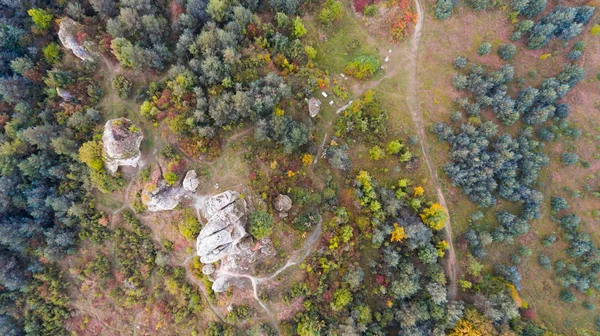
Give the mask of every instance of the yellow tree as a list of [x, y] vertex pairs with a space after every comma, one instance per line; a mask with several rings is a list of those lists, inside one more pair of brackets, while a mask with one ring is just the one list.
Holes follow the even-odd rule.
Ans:
[[394, 223], [394, 228], [391, 233], [390, 243], [391, 242], [397, 241], [399, 242], [406, 238], [406, 234], [404, 228], [399, 226], [398, 223]]
[[435, 230], [439, 230], [443, 228], [447, 219], [447, 215], [446, 210], [439, 204], [435, 203], [430, 207], [425, 209], [420, 216], [425, 224]]

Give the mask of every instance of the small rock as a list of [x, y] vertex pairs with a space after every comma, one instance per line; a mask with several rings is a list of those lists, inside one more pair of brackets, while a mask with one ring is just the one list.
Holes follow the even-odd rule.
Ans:
[[188, 191], [195, 192], [199, 184], [199, 180], [197, 178], [197, 173], [193, 170], [191, 170], [187, 172], [185, 177], [183, 181], [183, 188]]
[[323, 90], [322, 93], [323, 97], [327, 98], [328, 97], [327, 92], [326, 94]]
[[338, 114], [344, 111], [349, 107], [350, 107], [353, 102], [353, 100], [350, 100], [347, 104], [339, 108], [336, 112], [336, 114]]
[[389, 49], [388, 52], [391, 53], [392, 53], [392, 49]]
[[73, 95], [68, 91], [58, 87], [56, 88], [58, 96], [60, 96], [63, 100], [68, 101], [72, 100], [73, 99]]
[[319, 99], [315, 98], [311, 98], [308, 103], [309, 109], [309, 115], [314, 118], [320, 111], [321, 103], [321, 102]]
[[274, 207], [277, 211], [282, 212], [288, 212], [291, 208], [293, 203], [292, 202], [291, 198], [289, 196], [282, 194], [280, 194], [275, 198], [274, 203]]
[[219, 189], [219, 183], [216, 183], [214, 186], [215, 189]]
[[389, 62], [389, 58], [390, 59], [388, 55], [384, 60], [385, 63]]
[[202, 269], [202, 273], [206, 275], [210, 275], [213, 274], [216, 268], [213, 264], [205, 264]]

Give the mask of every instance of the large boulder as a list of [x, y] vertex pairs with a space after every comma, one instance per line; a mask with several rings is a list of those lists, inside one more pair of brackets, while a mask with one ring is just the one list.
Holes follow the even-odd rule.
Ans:
[[73, 20], [67, 17], [65, 17], [60, 20], [58, 36], [61, 43], [65, 48], [71, 50], [75, 56], [82, 60], [94, 62], [93, 58], [82, 45], [78, 42], [76, 37], [78, 29], [78, 24]]
[[193, 170], [191, 170], [187, 172], [183, 181], [183, 187], [186, 191], [195, 192], [199, 184], [199, 181], [197, 177], [197, 173]]
[[161, 186], [152, 190], [144, 190], [142, 201], [149, 211], [153, 212], [173, 210], [180, 202], [184, 194], [181, 189], [177, 188], [171, 188], [167, 186], [162, 180], [159, 184]]
[[201, 262], [208, 264], [218, 261], [230, 254], [234, 246], [238, 244], [240, 240], [248, 235], [244, 227], [246, 220], [246, 204], [245, 200], [241, 198], [239, 193], [232, 191], [227, 191], [218, 195], [211, 197], [206, 201], [205, 208], [208, 221], [201, 231], [197, 239], [197, 254], [200, 256]]
[[103, 141], [103, 157], [106, 168], [112, 175], [115, 175], [119, 166], [130, 166], [137, 167], [139, 161], [141, 156], [140, 147], [143, 136], [141, 129], [137, 128], [129, 119], [123, 118], [108, 120], [105, 125], [102, 139]]
[[280, 194], [275, 198], [274, 203], [274, 207], [277, 211], [282, 212], [286, 212], [290, 210], [292, 206], [292, 201], [290, 197], [286, 195], [282, 194]]
[[319, 99], [315, 98], [311, 98], [308, 102], [309, 111], [309, 115], [313, 118], [320, 112], [321, 105], [321, 101]]

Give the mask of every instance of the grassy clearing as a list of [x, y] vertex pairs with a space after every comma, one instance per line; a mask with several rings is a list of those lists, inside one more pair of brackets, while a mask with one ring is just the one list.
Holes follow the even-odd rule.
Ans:
[[316, 19], [306, 21], [307, 34], [309, 43], [313, 45], [317, 51], [315, 62], [316, 66], [334, 73], [341, 73], [346, 65], [356, 57], [362, 55], [369, 55], [378, 57], [377, 45], [370, 38], [367, 31], [360, 26], [355, 17], [348, 1], [344, 1], [345, 10], [341, 19], [328, 28], [324, 28]]

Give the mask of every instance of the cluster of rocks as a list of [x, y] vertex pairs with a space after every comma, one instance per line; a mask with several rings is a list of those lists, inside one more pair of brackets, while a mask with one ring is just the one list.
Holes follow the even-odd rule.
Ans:
[[135, 126], [129, 119], [123, 118], [108, 120], [105, 125], [102, 138], [103, 142], [103, 160], [107, 171], [114, 175], [120, 166], [128, 166], [137, 167], [139, 161], [141, 157], [140, 146], [143, 136], [141, 129]]
[[[204, 202], [203, 208], [205, 217], [208, 221], [199, 234], [196, 245], [197, 253], [202, 263], [206, 264], [202, 270], [204, 274], [212, 276], [213, 280], [212, 290], [216, 292], [226, 291], [230, 286], [242, 287], [247, 285], [247, 279], [236, 275], [243, 274], [248, 274], [252, 266], [260, 255], [276, 255], [270, 239], [263, 239], [254, 244], [251, 237], [247, 232], [245, 228], [247, 221], [247, 204], [237, 191], [227, 191], [220, 194], [207, 198]], [[218, 270], [214, 263], [220, 261]]]
[[173, 210], [179, 204], [184, 197], [191, 197], [196, 190], [199, 184], [196, 172], [193, 170], [189, 170], [186, 174], [181, 187], [171, 187], [163, 180], [158, 181], [156, 188], [150, 190], [145, 189], [143, 194], [142, 201], [149, 211], [153, 212]]
[[82, 60], [87, 61], [93, 62], [95, 60], [93, 58], [81, 44], [77, 40], [76, 36], [78, 29], [78, 24], [73, 20], [67, 17], [65, 17], [60, 20], [58, 36], [61, 43], [65, 48], [71, 50], [75, 56]]

